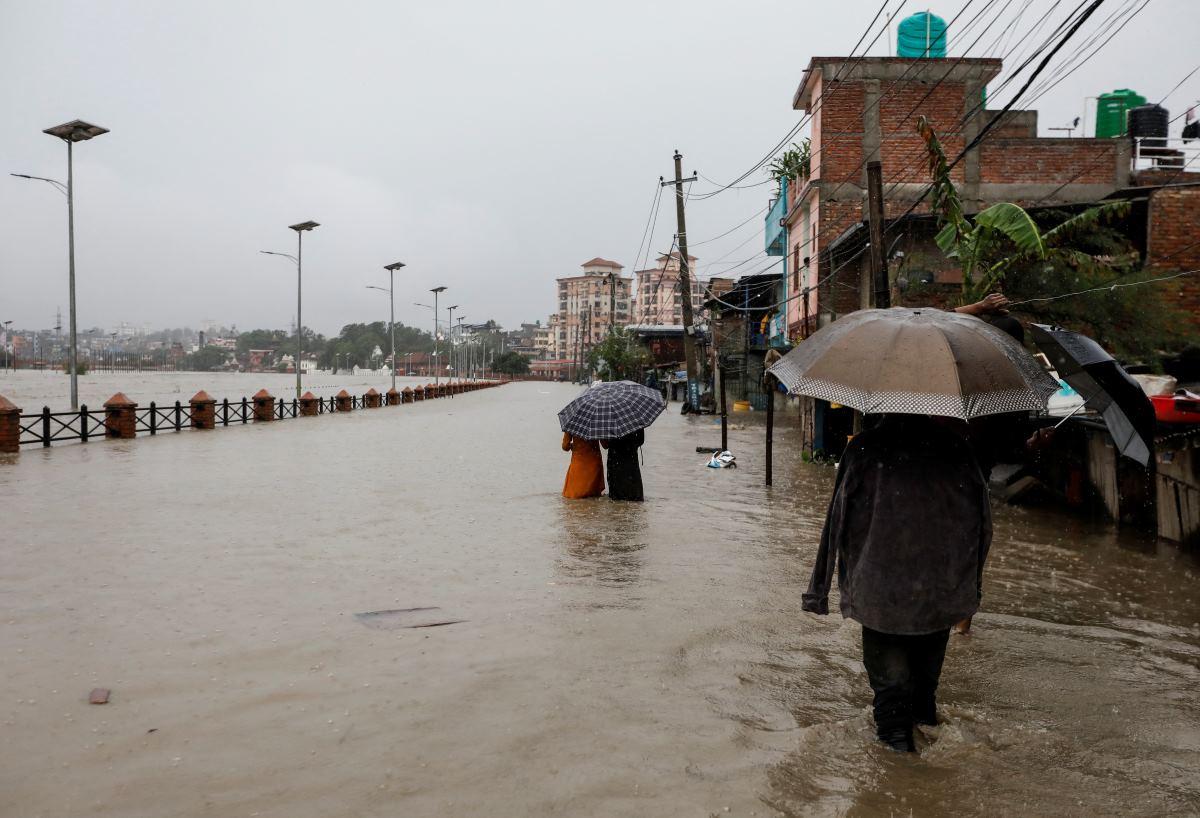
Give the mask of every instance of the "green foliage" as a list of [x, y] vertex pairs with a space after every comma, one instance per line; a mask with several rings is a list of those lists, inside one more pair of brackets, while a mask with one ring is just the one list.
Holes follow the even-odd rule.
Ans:
[[588, 364], [604, 381], [631, 380], [638, 380], [643, 369], [651, 363], [651, 356], [648, 350], [637, 341], [635, 334], [626, 328], [617, 327], [602, 341], [589, 351]]
[[508, 351], [498, 356], [494, 362], [493, 367], [496, 372], [511, 375], [523, 375], [529, 373], [529, 360], [524, 356], [516, 352]]
[[1040, 299], [1154, 277], [1140, 269], [1140, 256], [1122, 225], [1132, 210], [1129, 201], [1107, 202], [1078, 212], [1067, 210], [1040, 210], [1035, 215], [1013, 203], [998, 203], [967, 219], [939, 142], [925, 118], [919, 119], [918, 128], [928, 147], [934, 211], [943, 225], [935, 240], [947, 257], [957, 259], [962, 267], [964, 303], [974, 302], [989, 292], [1002, 290], [1012, 302], [1024, 302], [1018, 310], [1038, 323], [1055, 323], [1085, 332], [1122, 359], [1154, 361], [1165, 351], [1175, 351], [1195, 341], [1189, 322], [1177, 307], [1166, 299], [1164, 288], [1120, 288], [1050, 301]]
[[293, 336], [285, 330], [256, 329], [239, 334], [237, 338], [237, 353], [244, 354], [253, 349], [270, 349], [275, 350]]
[[772, 161], [768, 166], [768, 172], [777, 182], [786, 179], [790, 181], [809, 178], [811, 168], [811, 144], [809, 138], [805, 138], [801, 143], [795, 143]]
[[[320, 366], [330, 368], [336, 363], [344, 367], [348, 359], [350, 366], [365, 366], [372, 363], [371, 356], [377, 346], [385, 357], [390, 354], [390, 339], [387, 322], [378, 321], [369, 323], [356, 323], [345, 325], [337, 337], [329, 340], [319, 354]], [[428, 332], [397, 322], [395, 326], [396, 354], [402, 366], [403, 356], [409, 352], [431, 352], [433, 348], [432, 335]]]
[[206, 345], [196, 352], [185, 356], [183, 363], [183, 368], [193, 371], [213, 371], [221, 369], [225, 364], [228, 354], [226, 350], [216, 346]]

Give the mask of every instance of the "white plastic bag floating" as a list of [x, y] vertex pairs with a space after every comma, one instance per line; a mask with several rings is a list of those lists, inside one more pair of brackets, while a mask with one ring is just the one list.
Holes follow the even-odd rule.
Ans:
[[706, 466], [710, 468], [737, 468], [736, 457], [727, 450], [714, 452]]

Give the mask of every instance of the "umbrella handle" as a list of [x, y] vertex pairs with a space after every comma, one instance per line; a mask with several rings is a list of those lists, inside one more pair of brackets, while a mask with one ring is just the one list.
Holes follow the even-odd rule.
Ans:
[[1052, 428], [1057, 429], [1078, 412], [1086, 407], [1086, 401], [1075, 408], [1071, 413], [1064, 417]]

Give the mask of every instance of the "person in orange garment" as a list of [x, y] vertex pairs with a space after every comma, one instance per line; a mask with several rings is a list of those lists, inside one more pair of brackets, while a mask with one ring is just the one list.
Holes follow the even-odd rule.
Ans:
[[574, 499], [602, 496], [605, 484], [601, 451], [598, 442], [577, 437], [564, 432], [562, 444], [563, 451], [570, 451], [572, 455], [562, 494], [565, 498]]

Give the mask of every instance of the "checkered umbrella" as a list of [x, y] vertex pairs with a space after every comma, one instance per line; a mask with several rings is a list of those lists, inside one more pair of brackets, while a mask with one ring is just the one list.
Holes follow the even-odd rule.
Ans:
[[576, 437], [591, 440], [605, 440], [619, 438], [650, 425], [666, 407], [666, 402], [658, 391], [630, 381], [598, 383], [587, 389], [558, 413], [562, 430]]
[[805, 395], [849, 406], [865, 413], [927, 414], [965, 419], [1001, 413], [1043, 409], [1059, 385], [1022, 346], [1002, 331], [977, 318], [935, 309], [894, 308], [856, 311], [819, 330], [768, 369], [792, 394]]

